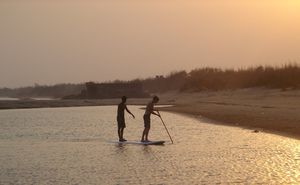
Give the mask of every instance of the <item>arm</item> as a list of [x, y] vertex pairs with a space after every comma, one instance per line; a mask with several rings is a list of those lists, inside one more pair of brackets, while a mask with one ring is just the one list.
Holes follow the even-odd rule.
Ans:
[[[150, 113], [155, 115], [159, 117], [160, 117], [160, 114], [158, 110], [154, 110]], [[157, 111], [157, 113], [155, 112], [153, 111]]]
[[130, 114], [131, 114], [134, 119], [136, 117], [131, 113], [127, 107], [126, 105], [125, 107], [126, 111]]
[[[159, 117], [160, 115], [159, 112], [156, 109], [154, 109], [154, 106], [153, 103], [147, 105], [147, 108], [151, 114], [153, 114]], [[155, 112], [156, 111], [156, 112]], [[157, 113], [156, 112], [157, 112]]]

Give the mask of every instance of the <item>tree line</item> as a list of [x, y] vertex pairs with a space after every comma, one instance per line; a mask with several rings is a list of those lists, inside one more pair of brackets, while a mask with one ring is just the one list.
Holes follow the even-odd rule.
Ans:
[[281, 66], [260, 66], [236, 69], [228, 69], [212, 68], [210, 67], [194, 69], [188, 73], [185, 71], [173, 72], [166, 76], [157, 76], [153, 78], [149, 78], [144, 80], [140, 80], [143, 84], [144, 88], [151, 93], [162, 92], [162, 93], [167, 91], [174, 90], [185, 92], [209, 90], [215, 91], [216, 90], [229, 90], [247, 88], [262, 87], [266, 88], [293, 89], [300, 89], [300, 66], [297, 64], [288, 64]]
[[[219, 90], [234, 89], [260, 87], [270, 88], [291, 89], [300, 89], [300, 66], [297, 64], [286, 64], [288, 65], [276, 66], [260, 66], [237, 69], [224, 69], [207, 67], [195, 69], [188, 72], [183, 70], [174, 72], [164, 76], [160, 75], [144, 79], [136, 79], [128, 81], [117, 80], [108, 83], [141, 83], [144, 90], [148, 93], [163, 93], [169, 91], [176, 91], [185, 92], [209, 90]], [[0, 96], [17, 97], [51, 97], [58, 98], [74, 94], [78, 94], [85, 89], [85, 84], [58, 84], [50, 86], [42, 85], [37, 85], [30, 87], [17, 88], [13, 89], [5, 88], [0, 89]]]
[[1, 88], [0, 91], [0, 96], [5, 97], [25, 98], [30, 97], [43, 97], [60, 98], [71, 94], [75, 94], [79, 92], [86, 87], [85, 86], [84, 84], [66, 84], [46, 85], [40, 85], [36, 84], [33, 86], [17, 88]]

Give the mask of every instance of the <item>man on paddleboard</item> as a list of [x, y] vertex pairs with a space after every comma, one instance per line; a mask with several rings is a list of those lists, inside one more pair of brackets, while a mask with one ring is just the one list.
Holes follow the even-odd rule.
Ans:
[[158, 111], [154, 109], [154, 104], [158, 103], [159, 99], [157, 96], [154, 96], [151, 102], [148, 103], [146, 108], [144, 116], [143, 115], [144, 121], [144, 130], [142, 135], [141, 142], [149, 142], [148, 137], [149, 132], [150, 128], [150, 115], [153, 114], [160, 117], [160, 115], [159, 114], [154, 112], [154, 111]]
[[130, 114], [131, 114], [134, 119], [136, 117], [131, 113], [127, 107], [126, 103], [127, 97], [125, 96], [122, 97], [122, 101], [118, 106], [117, 115], [118, 131], [119, 141], [122, 142], [123, 142], [128, 140], [124, 139], [123, 134], [125, 126], [126, 127], [124, 114], [125, 110]]

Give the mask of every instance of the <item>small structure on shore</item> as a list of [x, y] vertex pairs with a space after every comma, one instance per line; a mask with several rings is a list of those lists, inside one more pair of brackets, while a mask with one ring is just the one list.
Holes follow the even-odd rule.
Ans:
[[110, 83], [100, 83], [88, 82], [84, 85], [86, 85], [86, 89], [81, 91], [82, 92], [78, 95], [72, 95], [64, 97], [64, 99], [102, 99], [119, 98], [125, 95], [125, 96], [133, 98], [146, 98], [151, 96], [143, 90], [143, 88], [142, 83], [136, 82], [124, 83], [126, 82]]

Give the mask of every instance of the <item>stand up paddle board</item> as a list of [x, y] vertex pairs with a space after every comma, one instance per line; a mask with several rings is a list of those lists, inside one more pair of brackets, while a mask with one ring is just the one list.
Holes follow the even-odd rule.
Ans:
[[151, 141], [147, 142], [133, 141], [127, 141], [121, 142], [117, 141], [114, 143], [123, 144], [131, 144], [146, 145], [162, 145], [166, 142], [164, 141]]

